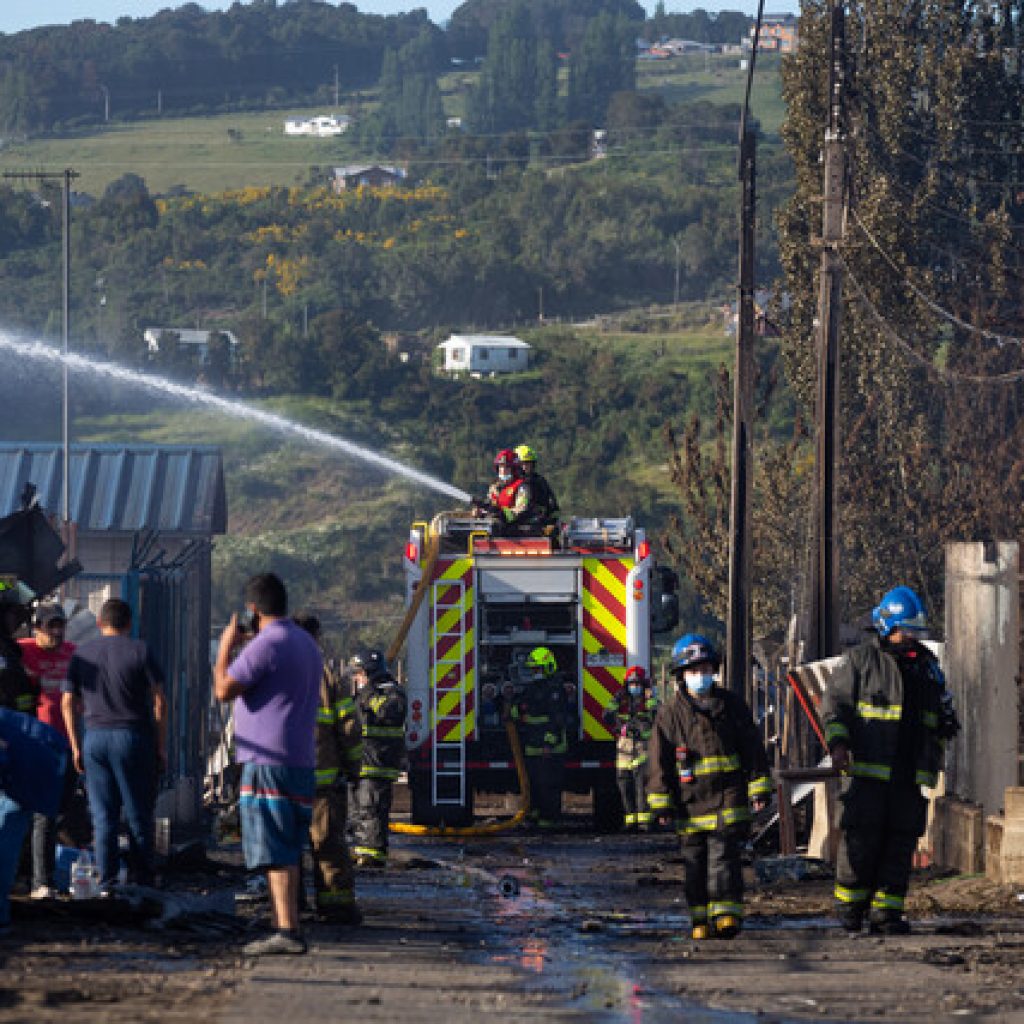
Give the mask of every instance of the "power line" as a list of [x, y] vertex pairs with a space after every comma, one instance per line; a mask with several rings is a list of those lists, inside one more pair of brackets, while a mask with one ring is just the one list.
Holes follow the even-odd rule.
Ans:
[[871, 300], [849, 265], [844, 263], [847, 276], [853, 285], [857, 298], [866, 308], [882, 332], [894, 342], [916, 363], [933, 375], [948, 384], [964, 383], [990, 385], [1016, 383], [1024, 381], [1024, 370], [991, 375], [978, 375], [946, 370], [937, 366], [930, 360], [915, 350], [883, 316]]
[[879, 254], [900, 278], [903, 283], [914, 295], [939, 316], [967, 331], [995, 342], [1001, 347], [1007, 344], [1024, 345], [1024, 338], [1003, 334], [973, 325], [965, 321], [933, 300], [907, 278], [903, 271], [862, 221], [855, 209], [851, 209], [852, 218]]

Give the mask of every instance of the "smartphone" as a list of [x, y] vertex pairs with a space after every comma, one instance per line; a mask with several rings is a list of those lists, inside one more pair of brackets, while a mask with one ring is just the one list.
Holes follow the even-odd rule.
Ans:
[[237, 613], [237, 620], [240, 628], [244, 633], [255, 635], [259, 629], [259, 616], [257, 612], [244, 609]]

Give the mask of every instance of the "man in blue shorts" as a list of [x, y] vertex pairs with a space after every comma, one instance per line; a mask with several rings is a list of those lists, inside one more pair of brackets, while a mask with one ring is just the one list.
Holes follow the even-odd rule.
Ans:
[[[323, 662], [320, 650], [310, 635], [287, 617], [287, 594], [283, 583], [275, 574], [265, 573], [252, 577], [245, 587], [245, 605], [253, 627], [245, 630], [234, 615], [222, 634], [215, 667], [215, 695], [224, 702], [237, 698], [234, 710], [236, 759], [241, 763], [240, 815], [245, 861], [250, 870], [265, 869], [271, 901], [272, 933], [245, 946], [248, 955], [301, 954], [308, 950], [299, 928], [300, 863], [311, 821], [315, 784], [315, 731]], [[231, 661], [234, 649], [244, 642], [244, 649]]]

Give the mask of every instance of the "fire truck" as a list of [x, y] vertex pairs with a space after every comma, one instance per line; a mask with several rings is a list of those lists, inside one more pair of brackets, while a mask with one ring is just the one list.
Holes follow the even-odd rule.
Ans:
[[651, 668], [652, 632], [673, 629], [679, 617], [675, 573], [655, 563], [650, 541], [631, 519], [572, 518], [553, 536], [499, 536], [492, 521], [444, 512], [431, 523], [413, 524], [405, 551], [407, 651], [405, 673], [409, 705], [406, 737], [414, 824], [458, 827], [472, 822], [474, 793], [515, 793], [518, 787], [501, 708], [521, 684], [521, 669], [528, 653], [539, 644], [551, 649], [570, 688], [570, 705], [576, 710], [567, 732], [566, 791], [593, 794], [596, 827], [613, 828], [621, 812], [614, 776], [614, 742], [604, 720], [604, 709], [615, 701], [628, 666]]

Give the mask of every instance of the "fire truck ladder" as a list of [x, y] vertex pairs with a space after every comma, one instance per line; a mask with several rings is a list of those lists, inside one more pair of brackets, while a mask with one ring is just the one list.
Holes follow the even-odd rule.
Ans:
[[[446, 648], [445, 654], [436, 660], [433, 667], [436, 678], [432, 691], [432, 720], [434, 724], [434, 742], [432, 746], [432, 801], [435, 806], [463, 806], [466, 802], [466, 698], [465, 685], [467, 652], [465, 648], [465, 612], [463, 603], [467, 588], [462, 580], [434, 581], [431, 605], [432, 631], [435, 651], [442, 647]], [[447, 632], [438, 632], [439, 607], [443, 610], [458, 609], [458, 613]], [[458, 739], [448, 740], [441, 739], [454, 732]], [[449, 704], [449, 694], [455, 701], [445, 711], [442, 706]], [[445, 604], [439, 605], [441, 598], [448, 598]], [[455, 603], [449, 601], [454, 591]]]

